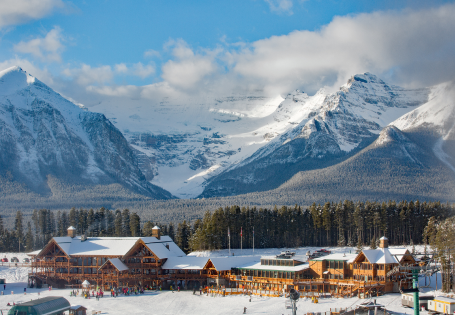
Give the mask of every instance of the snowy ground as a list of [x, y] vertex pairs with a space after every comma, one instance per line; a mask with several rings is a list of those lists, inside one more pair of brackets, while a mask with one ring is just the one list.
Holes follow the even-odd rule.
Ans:
[[[6, 279], [6, 289], [0, 297], [0, 309], [6, 314], [5, 310], [8, 310], [7, 303], [18, 303], [47, 296], [63, 296], [73, 305], [82, 305], [88, 308], [88, 315], [92, 310], [100, 311], [104, 314], [193, 314], [201, 315], [208, 314], [214, 315], [220, 314], [243, 314], [243, 308], [247, 306], [247, 314], [291, 314], [291, 310], [285, 309], [285, 298], [270, 298], [253, 296], [251, 303], [246, 296], [215, 297], [204, 295], [193, 295], [192, 291], [172, 292], [168, 291], [156, 292], [147, 292], [143, 295], [112, 298], [113, 297], [106, 296], [98, 301], [94, 299], [84, 299], [80, 297], [70, 297], [70, 290], [26, 289], [26, 295], [23, 294], [26, 287], [29, 268], [4, 267], [0, 266], [0, 278]], [[367, 301], [362, 299], [354, 298], [338, 299], [334, 298], [320, 299], [318, 304], [313, 304], [310, 300], [302, 299], [297, 303], [298, 309], [297, 314], [305, 314], [309, 312], [328, 312], [330, 309], [352, 307], [359, 303]], [[413, 309], [401, 307], [401, 294], [387, 294], [387, 295], [375, 298], [378, 304], [385, 305], [387, 309], [404, 314], [413, 314]], [[226, 255], [228, 251], [218, 251], [214, 252], [200, 252], [192, 254], [209, 257]], [[262, 249], [255, 251], [254, 255], [265, 255], [276, 254], [281, 249]], [[5, 256], [9, 259], [14, 256], [21, 260], [27, 255], [23, 254], [0, 253], [0, 258]], [[421, 289], [427, 294], [434, 294], [434, 288]], [[299, 248], [296, 253], [303, 254], [311, 248]], [[242, 255], [252, 254], [252, 250], [243, 250]], [[342, 252], [340, 248], [329, 248], [336, 252]], [[240, 255], [240, 250], [232, 250], [236, 255]], [[422, 315], [427, 315], [427, 312], [421, 312]], [[434, 287], [435, 279], [431, 280]], [[423, 277], [420, 284], [424, 284]], [[437, 283], [440, 284], [440, 277]]]

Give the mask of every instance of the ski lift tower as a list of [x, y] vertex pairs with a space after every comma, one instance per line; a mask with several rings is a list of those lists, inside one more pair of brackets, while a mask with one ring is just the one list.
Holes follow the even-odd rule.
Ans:
[[300, 297], [300, 293], [294, 289], [291, 289], [290, 292], [289, 296], [290, 300], [286, 301], [285, 305], [286, 307], [286, 309], [292, 309], [292, 314], [295, 315], [297, 310], [296, 304]]
[[413, 293], [414, 311], [414, 315], [420, 315], [419, 304], [419, 289], [418, 282], [419, 274], [423, 276], [428, 276], [433, 274], [440, 269], [436, 267], [424, 266], [397, 266], [387, 273], [387, 278], [397, 273], [403, 273], [401, 272], [411, 273], [410, 277], [407, 277], [406, 280], [412, 280], [413, 285], [413, 289], [406, 289], [400, 288], [401, 293]]

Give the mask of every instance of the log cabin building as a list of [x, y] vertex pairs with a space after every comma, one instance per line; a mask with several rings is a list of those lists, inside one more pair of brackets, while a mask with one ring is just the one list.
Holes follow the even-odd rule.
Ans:
[[391, 272], [395, 266], [417, 264], [412, 255], [405, 249], [389, 249], [387, 237], [381, 238], [379, 249], [364, 250], [358, 254], [331, 254], [327, 251], [318, 251], [320, 257], [295, 255], [293, 252], [287, 251], [275, 256], [253, 256], [205, 257], [187, 256], [173, 241], [169, 236], [161, 236], [159, 228], [155, 226], [151, 237], [94, 237], [76, 236], [74, 227], [69, 227], [67, 237], [54, 237], [32, 260], [29, 282], [38, 285], [46, 284], [62, 288], [66, 286], [80, 286], [86, 279], [90, 284], [106, 288], [139, 286], [141, 287], [195, 289], [207, 286], [242, 289], [248, 292], [258, 292], [264, 290], [280, 292], [294, 288], [304, 294], [319, 293], [329, 293], [339, 296], [346, 296], [392, 292], [398, 292], [401, 287], [409, 288], [410, 282], [404, 273]]

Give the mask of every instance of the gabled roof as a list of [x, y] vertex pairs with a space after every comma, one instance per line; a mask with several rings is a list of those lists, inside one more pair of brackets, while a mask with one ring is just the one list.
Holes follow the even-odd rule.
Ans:
[[381, 264], [390, 264], [392, 263], [397, 264], [399, 263], [397, 259], [391, 254], [388, 248], [378, 248], [380, 249], [367, 250], [363, 250], [362, 252], [370, 263]]
[[[73, 237], [55, 237], [50, 241], [56, 243], [67, 256], [100, 256], [123, 257], [141, 239], [151, 251], [160, 259], [171, 257], [186, 256], [184, 252], [175, 244], [169, 236], [164, 236], [159, 239], [152, 237], [88, 237], [85, 241], [81, 241], [81, 236]], [[42, 249], [38, 255], [38, 256], [43, 253]], [[168, 245], [169, 249], [165, 246]]]
[[106, 261], [99, 269], [102, 269], [107, 263], [111, 263], [118, 271], [128, 271], [129, 269], [120, 259], [116, 258], [111, 258], [107, 260]]

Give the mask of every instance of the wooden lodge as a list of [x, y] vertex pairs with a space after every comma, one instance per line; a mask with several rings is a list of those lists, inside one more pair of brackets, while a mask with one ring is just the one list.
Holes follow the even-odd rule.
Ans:
[[398, 292], [401, 287], [407, 288], [411, 284], [406, 274], [394, 271], [395, 266], [416, 264], [412, 255], [405, 249], [389, 249], [387, 238], [381, 238], [379, 249], [365, 250], [358, 254], [331, 254], [327, 251], [318, 251], [317, 255], [299, 256], [292, 252], [287, 251], [275, 256], [236, 256], [209, 258], [205, 257], [186, 256], [170, 237], [161, 235], [158, 227], [153, 228], [153, 237], [94, 237], [76, 236], [74, 228], [69, 227], [67, 237], [54, 237], [32, 260], [29, 282], [38, 286], [46, 284], [58, 287], [78, 287], [86, 280], [92, 285], [106, 288], [139, 286], [155, 288], [196, 289], [207, 286], [228, 289], [235, 288], [237, 292], [246, 292], [256, 294], [268, 293], [275, 295], [293, 288], [304, 294], [329, 293], [337, 296], [372, 295], [390, 292]]

